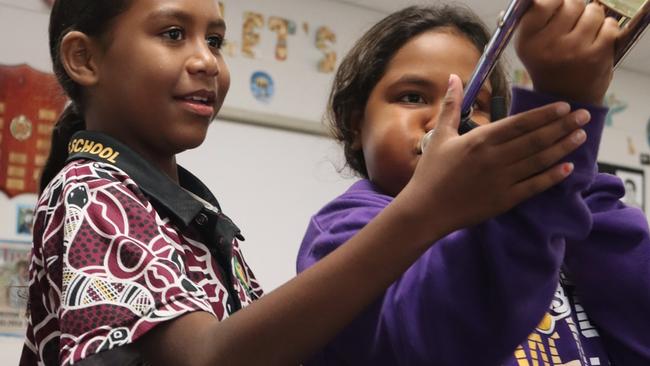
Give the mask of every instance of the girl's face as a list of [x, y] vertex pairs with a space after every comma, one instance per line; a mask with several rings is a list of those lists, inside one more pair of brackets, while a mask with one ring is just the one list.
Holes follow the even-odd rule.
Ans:
[[[360, 125], [360, 142], [370, 180], [386, 193], [395, 196], [401, 191], [411, 177], [420, 157], [419, 148], [420, 140], [426, 132], [435, 127], [436, 119], [447, 89], [450, 74], [457, 74], [467, 84], [481, 55], [477, 49], [469, 39], [450, 29], [446, 28], [425, 32], [413, 38], [394, 54], [386, 69], [385, 73], [371, 92]], [[489, 123], [489, 107], [491, 95], [491, 87], [487, 82], [479, 94], [472, 119], [479, 124]]]
[[97, 61], [98, 69], [98, 83], [89, 89], [90, 96], [87, 111], [88, 128], [109, 133], [147, 157], [168, 158], [181, 151], [198, 146], [204, 140], [209, 124], [221, 106], [230, 84], [229, 72], [220, 53], [225, 31], [225, 25], [220, 13], [217, 0], [135, 0], [127, 11], [116, 18], [107, 36], [108, 44], [99, 54]]

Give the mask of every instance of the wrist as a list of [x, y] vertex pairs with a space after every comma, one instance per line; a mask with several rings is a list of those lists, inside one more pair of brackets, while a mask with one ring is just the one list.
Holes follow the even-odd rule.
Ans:
[[607, 113], [607, 108], [596, 103], [588, 103], [575, 101], [568, 97], [541, 91], [537, 89], [529, 89], [516, 86], [512, 88], [512, 98], [510, 114], [515, 114], [556, 102], [569, 102], [573, 110], [582, 109], [587, 109], [593, 114]]
[[537, 92], [559, 100], [565, 101], [571, 104], [580, 104], [596, 106], [603, 106], [604, 102], [604, 94], [599, 92], [587, 92], [588, 88], [573, 91], [560, 88], [551, 88], [533, 84], [533, 90]]
[[392, 217], [391, 219], [405, 231], [409, 233], [410, 241], [427, 248], [434, 242], [449, 234], [453, 231], [453, 224], [448, 220], [450, 215], [435, 215], [434, 213], [446, 212], [438, 204], [440, 200], [430, 200], [425, 197], [432, 194], [429, 192], [422, 192], [416, 189], [409, 183], [395, 198], [386, 209]]

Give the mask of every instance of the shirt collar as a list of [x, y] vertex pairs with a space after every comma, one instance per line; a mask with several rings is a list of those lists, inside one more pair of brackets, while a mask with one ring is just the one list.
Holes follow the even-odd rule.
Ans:
[[[165, 209], [167, 213], [179, 221], [187, 228], [204, 209], [213, 214], [222, 214], [217, 200], [207, 187], [197, 178], [184, 168], [178, 165], [179, 184], [153, 166], [130, 148], [108, 135], [97, 132], [83, 130], [74, 134], [70, 140], [68, 147], [69, 156], [67, 160], [87, 159], [113, 165], [124, 171], [150, 199]], [[231, 220], [227, 219], [234, 227], [237, 237], [241, 236], [238, 229]], [[197, 200], [195, 196], [202, 200]]]

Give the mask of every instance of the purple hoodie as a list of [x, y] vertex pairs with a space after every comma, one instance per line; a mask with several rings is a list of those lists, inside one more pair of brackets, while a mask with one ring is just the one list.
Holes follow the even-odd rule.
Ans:
[[[357, 318], [307, 364], [316, 365], [448, 365], [512, 366], [557, 365], [650, 365], [650, 237], [645, 216], [640, 210], [624, 206], [619, 200], [624, 194], [622, 183], [614, 176], [596, 174], [596, 158], [607, 109], [590, 106], [573, 105], [591, 110], [592, 120], [586, 127], [589, 141], [568, 157], [576, 166], [574, 173], [563, 183], [521, 204], [509, 212], [475, 226], [457, 231], [440, 240], [422, 255], [379, 299]], [[303, 271], [347, 241], [392, 201], [393, 197], [383, 194], [369, 180], [361, 180], [318, 212], [311, 220], [298, 254], [297, 269]], [[557, 100], [530, 91], [514, 89], [512, 115]]]

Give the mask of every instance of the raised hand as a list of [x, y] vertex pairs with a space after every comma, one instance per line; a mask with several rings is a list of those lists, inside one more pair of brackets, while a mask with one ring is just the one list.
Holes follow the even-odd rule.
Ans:
[[585, 4], [585, 0], [534, 0], [530, 8], [522, 19], [516, 42], [516, 50], [521, 60], [530, 74], [536, 90], [572, 101], [601, 105], [612, 78], [615, 42], [620, 32], [617, 22], [613, 19], [605, 16], [604, 8], [596, 3]]
[[586, 133], [580, 128], [591, 119], [587, 111], [581, 110], [570, 113], [570, 106], [565, 103], [557, 103], [509, 117], [496, 123], [483, 126], [460, 137], [457, 132], [460, 116], [460, 106], [462, 98], [462, 83], [456, 75], [450, 77], [450, 87], [443, 104], [431, 142], [427, 146], [411, 180], [395, 200], [401, 200], [425, 222], [430, 219], [450, 231], [475, 224], [510, 209], [519, 203], [549, 188], [565, 179], [573, 170], [572, 163], [557, 163], [586, 141]]

